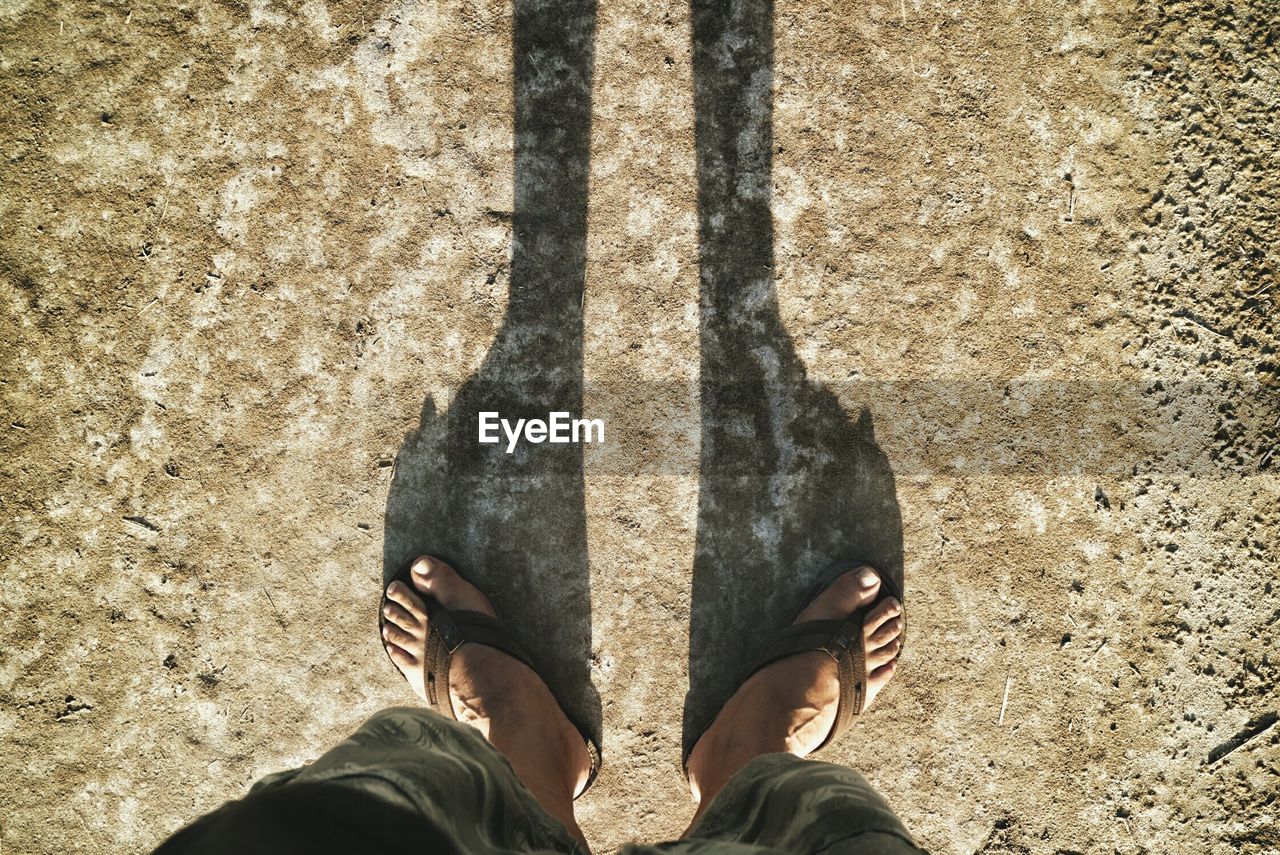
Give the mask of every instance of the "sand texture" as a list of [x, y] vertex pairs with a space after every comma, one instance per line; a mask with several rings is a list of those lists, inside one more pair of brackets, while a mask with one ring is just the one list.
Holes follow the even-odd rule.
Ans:
[[[0, 567], [0, 848], [7, 854], [141, 852], [265, 774], [311, 760], [380, 707], [413, 701], [378, 645], [375, 616], [382, 580], [407, 554], [434, 550], [455, 559], [531, 642], [565, 705], [603, 737], [605, 769], [578, 814], [596, 850], [679, 834], [693, 811], [679, 772], [681, 747], [732, 688], [743, 663], [833, 561], [869, 559], [905, 584], [908, 640], [898, 677], [830, 758], [862, 769], [934, 853], [1280, 853], [1277, 538], [1280, 515], [1280, 361], [1274, 309], [1280, 294], [1280, 8], [1274, 0], [1093, 2], [658, 3], [522, 0], [48, 2], [0, 0]], [[477, 448], [472, 412], [491, 407], [524, 416], [562, 409], [606, 420], [605, 444]]]

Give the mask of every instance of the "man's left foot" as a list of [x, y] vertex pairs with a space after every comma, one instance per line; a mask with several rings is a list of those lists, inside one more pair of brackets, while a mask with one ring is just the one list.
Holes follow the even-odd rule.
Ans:
[[[837, 662], [824, 652], [810, 651], [778, 660], [753, 673], [732, 696], [688, 756], [687, 771], [692, 792], [700, 807], [696, 818], [735, 773], [755, 757], [768, 753], [790, 753], [802, 758], [818, 748], [828, 736], [836, 720], [840, 696], [840, 685]], [[814, 599], [797, 617], [794, 622], [842, 620], [860, 608], [871, 606], [864, 619], [862, 641], [868, 673], [866, 707], [894, 676], [903, 623], [901, 602], [889, 596], [876, 602], [882, 582], [878, 571], [866, 566], [845, 572]]]

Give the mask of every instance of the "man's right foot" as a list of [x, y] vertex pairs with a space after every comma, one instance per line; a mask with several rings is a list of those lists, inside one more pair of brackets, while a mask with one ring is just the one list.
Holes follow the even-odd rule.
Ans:
[[[701, 736], [688, 758], [687, 769], [691, 789], [699, 807], [694, 822], [729, 779], [750, 760], [765, 753], [790, 753], [803, 758], [821, 745], [835, 724], [840, 692], [837, 662], [822, 651], [810, 651], [775, 661], [751, 675], [725, 705], [709, 729]], [[868, 612], [863, 623], [863, 640], [868, 676], [866, 707], [893, 677], [903, 626], [901, 603], [892, 597], [883, 599]], [[801, 612], [795, 621], [842, 620], [857, 609], [875, 601], [880, 591], [880, 575], [867, 566], [842, 574]]]
[[[542, 678], [527, 665], [495, 647], [470, 642], [458, 647], [449, 665], [448, 700], [457, 719], [478, 729], [508, 761], [545, 809], [561, 820], [576, 837], [583, 838], [573, 819], [572, 801], [588, 780], [591, 762], [583, 737], [566, 716]], [[473, 611], [497, 617], [487, 597], [441, 559], [426, 556], [415, 559], [411, 571], [412, 588], [399, 580], [388, 585], [384, 606], [383, 642], [390, 657], [420, 699], [426, 701], [423, 670], [429, 627], [424, 597], [431, 596], [449, 611]]]

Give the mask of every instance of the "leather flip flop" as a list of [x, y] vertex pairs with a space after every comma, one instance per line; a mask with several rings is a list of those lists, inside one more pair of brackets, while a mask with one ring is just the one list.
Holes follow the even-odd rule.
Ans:
[[[424, 683], [429, 707], [451, 720], [457, 721], [448, 692], [449, 671], [453, 654], [465, 643], [474, 643], [493, 647], [511, 656], [538, 673], [527, 651], [505, 624], [487, 614], [466, 610], [449, 610], [435, 598], [420, 591], [413, 585], [411, 577], [412, 561], [388, 583], [400, 581], [425, 602], [428, 631], [424, 661]], [[600, 746], [586, 729], [565, 712], [566, 716], [583, 737], [590, 760], [590, 772], [586, 783], [575, 799], [587, 791], [595, 781], [601, 765]], [[379, 609], [379, 639], [390, 661], [390, 654], [381, 633], [387, 621], [382, 609], [389, 600], [384, 591]]]
[[[876, 570], [880, 578], [880, 589], [875, 600], [851, 613], [842, 620], [817, 620], [791, 624], [777, 631], [766, 646], [765, 651], [744, 678], [743, 682], [765, 667], [788, 656], [815, 651], [827, 653], [837, 662], [840, 691], [835, 721], [825, 740], [807, 756], [816, 755], [849, 729], [855, 719], [865, 711], [868, 676], [863, 638], [863, 625], [867, 613], [883, 600], [892, 597], [902, 602], [901, 593], [893, 580]], [[846, 572], [855, 571], [870, 565], [841, 563], [841, 568], [824, 577], [809, 593], [801, 612]], [[689, 755], [710, 726], [709, 724], [691, 744], [681, 761], [686, 780]], [[900, 658], [905, 639], [905, 630], [898, 636]]]

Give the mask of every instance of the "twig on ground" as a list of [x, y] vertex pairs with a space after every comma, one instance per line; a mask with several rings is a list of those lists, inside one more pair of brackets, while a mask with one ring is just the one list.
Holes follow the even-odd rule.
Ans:
[[1280, 718], [1280, 714], [1273, 711], [1256, 717], [1248, 721], [1243, 729], [1230, 739], [1220, 744], [1210, 751], [1205, 761], [1205, 765], [1212, 764], [1238, 749], [1273, 726]]
[[282, 630], [287, 630], [287, 627], [279, 610], [270, 595], [269, 591], [264, 588], [263, 591], [271, 606], [276, 616], [278, 623]]
[[1086, 664], [1090, 664], [1107, 646], [1108, 640], [1104, 638], [1100, 645], [1095, 650], [1086, 662]]
[[1207, 331], [1216, 336], [1224, 338], [1231, 338], [1227, 334], [1213, 328], [1191, 312], [1186, 310], [1179, 310], [1172, 313], [1172, 316], [1189, 322]]

